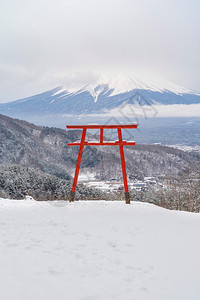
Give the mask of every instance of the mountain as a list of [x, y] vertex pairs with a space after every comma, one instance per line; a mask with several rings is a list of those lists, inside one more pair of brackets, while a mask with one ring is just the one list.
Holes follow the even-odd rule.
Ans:
[[[32, 167], [60, 178], [68, 180], [74, 175], [75, 166], [78, 152], [78, 147], [68, 147], [67, 143], [79, 140], [81, 136], [81, 131], [75, 130], [70, 131], [54, 128], [39, 126], [23, 121], [0, 115], [0, 164], [16, 164], [25, 167]], [[146, 176], [153, 176], [159, 174], [178, 174], [184, 169], [196, 165], [198, 160], [196, 155], [191, 153], [187, 153], [180, 150], [159, 145], [137, 145], [134, 147], [125, 147], [125, 154], [126, 158], [127, 172], [129, 179], [137, 178], [142, 179]], [[109, 180], [113, 178], [118, 179], [122, 179], [121, 165], [118, 147], [91, 147], [89, 146], [84, 149], [81, 167], [81, 174], [92, 174], [96, 179]], [[92, 140], [99, 139], [99, 136], [87, 134], [87, 138]]]
[[39, 116], [61, 114], [69, 114], [76, 115], [81, 114], [104, 113], [113, 109], [118, 108], [126, 103], [131, 104], [147, 105], [158, 104], [170, 105], [171, 104], [191, 104], [200, 103], [200, 93], [178, 87], [170, 83], [160, 80], [157, 82], [151, 79], [145, 80], [130, 76], [105, 76], [99, 78], [95, 81], [79, 89], [72, 90], [61, 87], [57, 87], [53, 89], [40, 94], [19, 100], [0, 104], [0, 113], [15, 117], [21, 117], [29, 115], [35, 115]]

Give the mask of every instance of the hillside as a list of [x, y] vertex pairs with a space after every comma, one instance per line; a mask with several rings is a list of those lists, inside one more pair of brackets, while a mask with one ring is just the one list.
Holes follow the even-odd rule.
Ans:
[[[35, 168], [24, 168], [18, 165], [0, 165], [0, 197], [12, 199], [24, 199], [26, 195], [30, 195], [36, 200], [57, 200], [64, 199], [69, 201], [72, 182], [68, 180], [62, 179], [52, 175], [43, 172]], [[77, 185], [76, 198], [77, 200], [90, 199], [101, 199], [106, 197], [100, 190], [88, 188], [83, 185]]]
[[[81, 131], [69, 131], [56, 128], [52, 128], [39, 126], [23, 121], [0, 115], [0, 164], [18, 164], [24, 167], [33, 167], [48, 173], [67, 180], [73, 175], [77, 157], [78, 147], [67, 147], [67, 143], [73, 141], [80, 139]], [[184, 152], [180, 150], [169, 147], [165, 147], [160, 145], [137, 145], [134, 147], [127, 147], [125, 151], [128, 178], [142, 178], [145, 176], [150, 176], [160, 174], [177, 174], [185, 168], [196, 165], [197, 159], [196, 155]], [[88, 147], [84, 150], [80, 173], [88, 172], [93, 174], [98, 179], [109, 180], [112, 178], [121, 178], [121, 168], [118, 147]], [[89, 138], [95, 139], [98, 136], [93, 136], [89, 133]]]

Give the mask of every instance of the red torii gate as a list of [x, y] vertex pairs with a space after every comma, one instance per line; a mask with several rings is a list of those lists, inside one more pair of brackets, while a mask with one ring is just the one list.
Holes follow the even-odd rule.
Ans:
[[[69, 129], [82, 129], [82, 134], [81, 141], [79, 141], [72, 143], [68, 143], [68, 146], [80, 146], [77, 161], [72, 189], [70, 197], [70, 202], [74, 201], [76, 188], [77, 184], [79, 171], [81, 162], [82, 154], [84, 146], [119, 146], [121, 159], [122, 170], [124, 185], [125, 195], [125, 199], [127, 204], [130, 204], [130, 198], [128, 188], [126, 170], [124, 154], [123, 146], [134, 146], [136, 142], [129, 141], [129, 142], [122, 140], [122, 134], [121, 129], [130, 129], [137, 128], [138, 124], [129, 124], [125, 125], [67, 125], [66, 127]], [[99, 142], [95, 142], [85, 141], [85, 138], [87, 129], [100, 129], [100, 140]], [[106, 129], [117, 129], [118, 131], [118, 136], [119, 140], [110, 142], [111, 141], [103, 141], [103, 130]]]

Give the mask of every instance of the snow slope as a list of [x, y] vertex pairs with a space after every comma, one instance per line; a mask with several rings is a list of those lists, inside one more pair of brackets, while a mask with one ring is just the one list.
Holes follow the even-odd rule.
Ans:
[[0, 299], [11, 300], [59, 300], [63, 299], [78, 300], [135, 300], [178, 300], [199, 299], [200, 293], [199, 279], [200, 275], [200, 262], [199, 258], [200, 242], [199, 236], [200, 214], [170, 211], [144, 203], [133, 203], [127, 206], [122, 202], [87, 201], [71, 203], [67, 202], [43, 202], [11, 200], [0, 199], [0, 226], [1, 230], [0, 241]]

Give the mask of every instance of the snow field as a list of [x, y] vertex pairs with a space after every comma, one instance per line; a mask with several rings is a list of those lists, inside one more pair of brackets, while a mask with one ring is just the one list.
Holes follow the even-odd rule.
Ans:
[[172, 211], [167, 210], [145, 203], [136, 202], [126, 206], [124, 202], [86, 201], [71, 203], [63, 201], [43, 202], [37, 202], [33, 200], [10, 200], [0, 199], [0, 226], [1, 230], [0, 241], [0, 299], [7, 300], [60, 300], [64, 299], [77, 300], [135, 300], [184, 300], [189, 299], [196, 300], [200, 298], [200, 288], [199, 284], [200, 272], [199, 252], [200, 248], [199, 230], [200, 226], [200, 214]]

